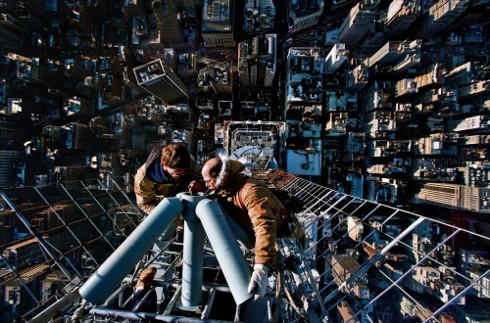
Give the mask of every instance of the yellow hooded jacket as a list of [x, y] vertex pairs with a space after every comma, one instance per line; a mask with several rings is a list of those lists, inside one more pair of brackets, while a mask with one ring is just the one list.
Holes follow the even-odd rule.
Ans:
[[143, 211], [148, 214], [154, 209], [163, 198], [168, 197], [172, 197], [181, 192], [187, 191], [188, 186], [191, 181], [196, 180], [202, 181], [202, 176], [200, 172], [200, 167], [194, 159], [191, 161], [190, 170], [186, 177], [176, 182], [171, 178], [169, 178], [168, 182], [160, 183], [155, 182], [146, 175], [147, 169], [155, 160], [160, 159], [162, 147], [159, 146], [154, 148], [148, 157], [146, 162], [138, 169], [134, 177], [134, 190], [138, 207]]

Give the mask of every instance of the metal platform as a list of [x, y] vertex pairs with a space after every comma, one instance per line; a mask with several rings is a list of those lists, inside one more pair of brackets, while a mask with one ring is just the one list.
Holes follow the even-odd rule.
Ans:
[[[149, 250], [140, 250], [143, 256], [106, 299], [99, 304], [92, 304], [80, 297], [79, 290], [110, 256], [114, 254], [145, 219], [134, 203], [131, 188], [121, 186], [122, 178], [104, 182], [69, 182], [47, 187], [34, 187], [6, 190], [1, 193], [4, 208], [0, 213], [3, 222], [0, 284], [4, 299], [2, 319], [6, 321], [17, 319], [34, 322], [60, 321], [107, 322], [154, 320], [166, 322], [177, 321], [234, 321], [238, 318], [244, 321], [257, 321], [257, 309], [267, 321], [292, 322], [375, 322], [393, 322], [407, 317], [424, 322], [439, 322], [465, 308], [489, 297], [488, 283], [489, 275], [488, 264], [482, 263], [478, 267], [479, 250], [488, 250], [490, 239], [462, 221], [458, 225], [443, 219], [423, 217], [415, 213], [350, 196], [324, 187], [294, 175], [273, 169], [255, 176], [299, 199], [302, 207], [297, 216], [306, 233], [306, 239], [303, 247], [294, 239], [278, 239], [277, 244], [281, 257], [280, 267], [270, 278], [270, 289], [265, 298], [237, 306], [222, 268], [208, 238], [204, 239], [201, 298], [197, 306], [190, 308], [182, 305], [183, 234], [165, 234]], [[153, 313], [127, 309], [128, 298], [141, 270], [154, 266], [159, 270], [152, 285], [158, 296], [158, 310]], [[252, 264], [253, 252], [241, 247], [247, 263]]]

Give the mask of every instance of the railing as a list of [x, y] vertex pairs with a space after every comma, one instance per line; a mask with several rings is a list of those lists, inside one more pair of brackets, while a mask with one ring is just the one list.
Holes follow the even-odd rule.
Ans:
[[[305, 253], [311, 256], [309, 263], [319, 272], [318, 287], [324, 306], [330, 315], [350, 322], [365, 321], [401, 321], [405, 316], [425, 322], [440, 321], [452, 316], [472, 315], [476, 308], [488, 315], [486, 305], [474, 306], [489, 296], [490, 263], [487, 250], [490, 244], [490, 237], [477, 224], [485, 225], [484, 221], [473, 220], [469, 216], [451, 217], [444, 213], [422, 216], [410, 211], [368, 201], [332, 190], [299, 177], [277, 171], [260, 176], [275, 187], [285, 190], [303, 201], [304, 209], [298, 215], [308, 235]], [[340, 315], [339, 307], [350, 308], [348, 314]], [[471, 302], [473, 309], [468, 308]]]
[[26, 319], [35, 315], [41, 310], [58, 301], [63, 295], [68, 294], [82, 283], [107, 258], [138, 224], [143, 216], [133, 201], [132, 193], [128, 193], [121, 189], [117, 180], [111, 180], [109, 188], [106, 182], [94, 181], [65, 182], [42, 187], [27, 187], [1, 190], [0, 203], [3, 207], [0, 213], [2, 225], [0, 262], [1, 266], [0, 287], [5, 296], [3, 302], [2, 320], [8, 321], [18, 317]]
[[[425, 322], [437, 322], [451, 316], [466, 315], [468, 304], [476, 304], [490, 297], [488, 249], [490, 237], [470, 219], [452, 219], [436, 214], [430, 217], [365, 200], [335, 191], [299, 177], [276, 170], [253, 175], [259, 177], [278, 189], [286, 191], [302, 201], [302, 210], [296, 214], [306, 234], [304, 247], [291, 239], [279, 239], [278, 246], [282, 259], [278, 273], [274, 274], [276, 291], [270, 290], [267, 296], [275, 301], [278, 311], [269, 316], [287, 321], [346, 321], [350, 322], [399, 321], [406, 317]], [[75, 292], [138, 225], [144, 216], [134, 204], [132, 192], [122, 189], [118, 180], [112, 180], [109, 185], [96, 181], [69, 182], [43, 187], [28, 187], [2, 191], [0, 260], [0, 284], [4, 297], [1, 320], [9, 321], [15, 318], [37, 321], [64, 317], [88, 321], [112, 316], [121, 318], [150, 317], [160, 321], [183, 320], [216, 320], [212, 304], [229, 291], [206, 238], [203, 292], [207, 298], [200, 313], [173, 312], [169, 309], [176, 304], [181, 286], [182, 243], [178, 235], [159, 243], [143, 257], [135, 270], [101, 307], [88, 306]], [[149, 266], [159, 267], [153, 289], [159, 289], [159, 312], [144, 316], [123, 310], [128, 298], [128, 288], [133, 285], [140, 271]], [[248, 260], [252, 259], [250, 252], [243, 250]]]

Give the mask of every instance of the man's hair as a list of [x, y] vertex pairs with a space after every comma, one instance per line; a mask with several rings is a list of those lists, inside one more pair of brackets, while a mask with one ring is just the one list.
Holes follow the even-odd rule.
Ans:
[[160, 163], [165, 165], [170, 168], [189, 168], [191, 164], [191, 157], [189, 152], [187, 148], [182, 144], [171, 143], [166, 146], [162, 148]]

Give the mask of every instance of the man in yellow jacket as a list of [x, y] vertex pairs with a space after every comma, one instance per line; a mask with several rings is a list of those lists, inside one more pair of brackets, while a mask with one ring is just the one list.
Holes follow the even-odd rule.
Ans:
[[215, 191], [219, 203], [235, 221], [245, 229], [255, 246], [255, 258], [254, 271], [247, 291], [264, 297], [267, 285], [267, 276], [270, 269], [276, 266], [276, 252], [275, 241], [277, 237], [290, 236], [302, 239], [304, 235], [299, 223], [295, 223], [297, 231], [290, 233], [287, 221], [287, 211], [282, 203], [262, 181], [249, 177], [242, 173], [245, 167], [238, 161], [221, 158], [212, 158], [203, 165], [202, 172], [203, 178], [207, 188]]
[[200, 171], [200, 167], [184, 145], [177, 143], [172, 143], [165, 146], [159, 146], [154, 148], [149, 155], [145, 163], [138, 169], [134, 179], [134, 190], [136, 197], [136, 202], [139, 208], [148, 214], [154, 209], [163, 198], [175, 196], [179, 192], [189, 191], [197, 192], [203, 190], [202, 177]]

